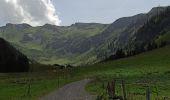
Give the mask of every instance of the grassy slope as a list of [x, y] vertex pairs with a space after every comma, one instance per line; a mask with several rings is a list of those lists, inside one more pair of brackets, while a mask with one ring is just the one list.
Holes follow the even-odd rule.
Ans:
[[[67, 43], [64, 42], [66, 41], [70, 41], [70, 45], [76, 45], [80, 42], [82, 42], [84, 38], [89, 38], [100, 33], [107, 28], [108, 25], [101, 24], [81, 23], [83, 24], [74, 25], [66, 27], [58, 26], [59, 27], [56, 26], [48, 25], [40, 27], [31, 27], [23, 29], [24, 28], [18, 28], [18, 25], [13, 25], [13, 27], [3, 26], [6, 28], [2, 29], [0, 27], [0, 37], [2, 37], [13, 44], [18, 45], [15, 47], [20, 49], [20, 51], [21, 51], [30, 58], [45, 64], [53, 64], [57, 63], [64, 64], [68, 63], [73, 62], [72, 56], [68, 55], [70, 54], [68, 53], [64, 55], [57, 51], [62, 50], [62, 51], [65, 50], [61, 47], [65, 47], [64, 46], [53, 49], [50, 49], [46, 47], [49, 44], [47, 43], [56, 42], [62, 42], [58, 44], [66, 45]], [[26, 41], [25, 42], [24, 37], [27, 36], [33, 39], [32, 41]], [[84, 55], [82, 54], [73, 54], [74, 58], [78, 56]], [[66, 44], [62, 44], [62, 43], [64, 43]], [[39, 52], [38, 54], [36, 53]]]
[[170, 41], [170, 31], [166, 32], [164, 35], [160, 35], [155, 41], [159, 46], [161, 43], [161, 42], [165, 42], [169, 43]]
[[[128, 84], [129, 82], [128, 89], [131, 93], [131, 94], [136, 93], [140, 94], [138, 95], [140, 96], [135, 96], [136, 100], [140, 100], [137, 97], [141, 96], [145, 91], [145, 86], [144, 88], [142, 84], [149, 84], [153, 91], [154, 89], [155, 91], [155, 86], [158, 88], [160, 97], [170, 95], [170, 80], [169, 82], [170, 76], [170, 46], [168, 46], [163, 48], [144, 53], [133, 57], [118, 60], [90, 66], [76, 68], [69, 71], [66, 70], [55, 73], [52, 71], [50, 67], [45, 67], [39, 66], [33, 67], [33, 73], [31, 74], [26, 73], [16, 74], [0, 74], [0, 99], [5, 100], [10, 100], [11, 98], [15, 100], [24, 99], [28, 99], [27, 91], [28, 89], [28, 81], [30, 78], [32, 79], [31, 84], [31, 99], [37, 99], [38, 97], [43, 95], [55, 89], [57, 89], [58, 85], [58, 76], [60, 76], [60, 82], [59, 80], [60, 86], [61, 86], [69, 82], [81, 79], [88, 78], [86, 77], [96, 78], [95, 85], [93, 81], [87, 86], [87, 90], [95, 94], [101, 94], [105, 93], [105, 91], [102, 87], [102, 82], [106, 82], [112, 80], [113, 78], [120, 79], [125, 79]], [[155, 97], [155, 93], [152, 93], [153, 97]], [[135, 83], [137, 82], [140, 83], [140, 84]]]
[[[89, 91], [96, 94], [102, 94], [106, 92], [105, 89], [102, 89], [102, 84], [100, 83], [104, 82], [109, 81], [113, 79], [124, 79], [128, 85], [128, 90], [130, 91], [129, 95], [132, 94], [136, 93], [135, 100], [137, 100], [141, 98], [145, 98], [146, 97], [142, 95], [145, 93], [145, 89], [146, 84], [151, 87], [152, 93], [152, 98], [154, 98], [156, 97], [156, 93], [155, 92], [157, 87], [159, 94], [160, 99], [163, 96], [169, 96], [170, 94], [170, 80], [169, 82], [170, 76], [170, 46], [167, 46], [167, 47], [152, 51], [148, 52], [132, 57], [114, 61], [109, 62], [101, 64], [100, 64], [90, 67], [96, 69], [95, 74], [94, 73], [92, 74], [97, 75], [98, 82], [97, 85], [93, 83], [89, 84], [87, 88], [88, 90]], [[118, 95], [120, 92], [121, 91], [118, 91]]]

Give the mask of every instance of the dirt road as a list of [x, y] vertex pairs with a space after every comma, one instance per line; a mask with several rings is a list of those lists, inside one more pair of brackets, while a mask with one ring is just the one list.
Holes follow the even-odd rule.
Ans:
[[39, 99], [42, 100], [95, 100], [95, 97], [89, 94], [85, 91], [85, 85], [91, 80], [86, 79], [84, 80], [83, 80], [75, 82], [68, 84], [57, 90], [53, 92], [52, 92], [49, 94]]

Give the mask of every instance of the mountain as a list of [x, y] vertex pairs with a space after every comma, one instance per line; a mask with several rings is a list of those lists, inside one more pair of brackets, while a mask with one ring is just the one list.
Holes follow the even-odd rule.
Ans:
[[[162, 40], [166, 39], [166, 40], [170, 39], [166, 37], [168, 37], [169, 18], [161, 15], [162, 13], [169, 14], [169, 7], [157, 7], [152, 9], [148, 13], [144, 14], [140, 14], [133, 16], [120, 18], [111, 24], [89, 23], [76, 23], [69, 26], [58, 26], [47, 24], [43, 26], [33, 27], [27, 24], [8, 24], [0, 28], [0, 36], [7, 40], [13, 45], [25, 54], [31, 59], [33, 59], [42, 63], [53, 64], [57, 63], [60, 64], [66, 64], [66, 63], [78, 65], [98, 62], [116, 54], [117, 51], [123, 51], [126, 55], [130, 52], [142, 47], [142, 48], [146, 48], [151, 45], [156, 44], [161, 41], [161, 45], [163, 44]], [[159, 27], [162, 25], [165, 25], [156, 32], [154, 29]], [[152, 21], [157, 20], [153, 28]], [[156, 17], [160, 16], [159, 21]], [[163, 22], [165, 24], [159, 24]], [[149, 35], [153, 33], [155, 35]]]
[[24, 72], [29, 70], [29, 61], [26, 56], [21, 53], [12, 46], [7, 42], [4, 39], [0, 38], [0, 49], [1, 47], [0, 52], [0, 72]]
[[141, 45], [146, 45], [150, 43], [154, 43], [158, 45], [159, 46], [160, 46], [165, 43], [169, 44], [170, 43], [169, 39], [168, 35], [169, 37], [170, 31], [170, 7], [168, 7], [164, 12], [160, 12], [158, 15], [151, 18], [136, 32], [135, 37], [136, 37], [133, 42], [133, 44], [138, 45], [136, 44]]
[[[121, 49], [124, 53], [124, 54], [128, 56], [133, 54], [127, 54], [129, 53], [136, 52], [134, 54], [142, 52], [146, 51], [150, 48], [149, 47], [153, 49], [154, 48], [159, 47], [159, 45], [155, 38], [162, 36], [160, 35], [168, 33], [169, 29], [169, 19], [170, 21], [169, 12], [170, 12], [169, 7], [156, 7], [158, 8], [153, 8], [151, 11], [146, 14], [140, 14], [130, 17], [123, 18], [119, 19], [109, 26], [109, 28], [105, 30], [107, 34], [112, 34], [107, 37], [111, 38], [109, 42], [103, 45], [106, 46], [108, 46], [103, 50], [102, 54], [101, 51], [98, 55], [98, 56], [100, 59], [104, 59], [112, 55], [116, 54], [117, 50], [119, 52]], [[120, 25], [119, 27], [124, 30], [122, 30], [118, 32], [115, 32], [116, 28], [115, 30], [116, 25]], [[114, 37], [110, 36], [114, 34], [116, 33], [117, 36], [112, 36]], [[123, 23], [125, 24], [118, 24], [119, 22]], [[142, 48], [144, 49], [142, 50], [138, 50]], [[168, 37], [167, 41], [169, 39]], [[162, 41], [163, 43], [165, 42], [163, 41]]]
[[96, 35], [96, 34], [100, 33], [107, 28], [108, 24], [90, 23], [76, 23], [70, 26], [58, 26], [47, 24], [43, 26], [35, 27], [25, 24], [10, 24], [10, 23], [0, 28], [0, 37], [2, 37], [10, 42], [17, 48], [25, 54], [31, 59], [33, 59], [42, 63], [50, 63], [48, 64], [57, 63], [63, 64], [66, 63], [71, 63], [77, 59], [71, 59], [73, 58], [77, 58], [84, 53], [88, 52], [89, 47], [86, 49], [88, 43], [85, 43], [86, 39]]

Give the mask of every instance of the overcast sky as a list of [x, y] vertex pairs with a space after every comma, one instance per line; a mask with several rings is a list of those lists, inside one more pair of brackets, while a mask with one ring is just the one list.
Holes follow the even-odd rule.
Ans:
[[33, 26], [37, 26], [42, 25], [46, 23], [57, 25], [70, 25], [76, 22], [84, 22], [88, 23], [92, 22], [101, 23], [111, 23], [117, 19], [121, 17], [131, 16], [140, 13], [145, 13], [149, 11], [152, 7], [161, 6], [166, 6], [170, 5], [170, 0], [0, 0], [0, 25], [3, 25], [7, 23], [13, 23], [17, 24], [22, 23], [27, 23]]
[[165, 6], [170, 5], [170, 0], [53, 0], [55, 6], [57, 10], [59, 17], [60, 18], [62, 22], [61, 25], [69, 25], [76, 22], [92, 22], [107, 23], [111, 23], [117, 19], [121, 17], [124, 17], [134, 15], [140, 13], [145, 13], [149, 11], [152, 7], [161, 6]]

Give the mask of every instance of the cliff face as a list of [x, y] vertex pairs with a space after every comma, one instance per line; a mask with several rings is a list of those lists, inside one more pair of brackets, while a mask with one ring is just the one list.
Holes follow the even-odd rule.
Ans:
[[21, 53], [12, 46], [7, 42], [4, 39], [0, 38], [0, 72], [25, 72], [29, 70], [29, 61], [26, 56]]

